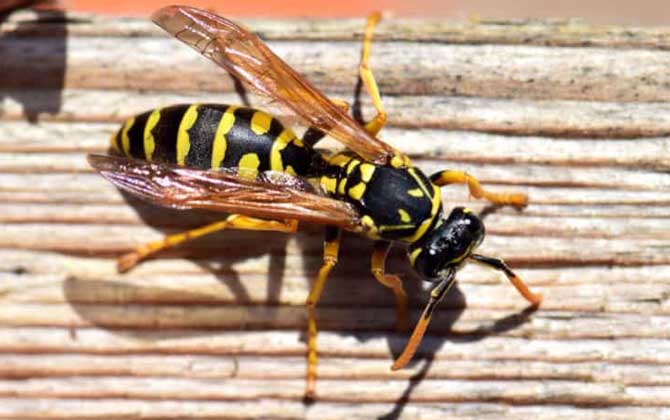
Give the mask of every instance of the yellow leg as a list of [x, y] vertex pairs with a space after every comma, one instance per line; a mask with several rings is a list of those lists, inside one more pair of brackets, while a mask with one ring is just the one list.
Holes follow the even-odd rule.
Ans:
[[373, 13], [368, 17], [365, 29], [361, 59], [359, 70], [360, 77], [373, 102], [374, 107], [377, 111], [377, 115], [365, 125], [366, 130], [375, 136], [385, 125], [387, 119], [387, 115], [384, 109], [377, 84], [369, 64], [369, 59], [373, 33], [375, 27], [381, 18], [381, 13]]
[[282, 221], [276, 221], [259, 219], [242, 215], [231, 215], [223, 221], [217, 222], [198, 228], [184, 232], [167, 236], [164, 239], [146, 244], [139, 247], [133, 251], [120, 257], [117, 262], [117, 267], [119, 272], [123, 272], [127, 271], [146, 258], [164, 249], [170, 248], [193, 239], [218, 231], [226, 229], [256, 230], [263, 231], [274, 231], [290, 233], [294, 233], [297, 229], [298, 222], [294, 220]]
[[340, 108], [346, 113], [349, 111], [350, 105], [347, 101], [342, 100], [338, 99], [330, 98], [331, 102], [333, 102], [336, 106]]
[[454, 283], [456, 270], [452, 268], [443, 279], [432, 289], [429, 301], [401, 355], [396, 360], [392, 365], [391, 370], [397, 370], [403, 368], [413, 357], [420, 344], [431, 319], [433, 311], [439, 302], [446, 294]]
[[305, 396], [309, 399], [314, 399], [316, 395], [315, 388], [316, 384], [318, 356], [317, 355], [317, 342], [316, 305], [319, 300], [329, 274], [337, 262], [338, 258], [341, 230], [328, 226], [326, 232], [326, 237], [324, 243], [323, 263], [320, 269], [307, 299], [306, 303], [308, 311], [308, 349], [307, 358], [306, 389]]
[[392, 289], [395, 295], [397, 308], [397, 330], [406, 332], [408, 323], [408, 302], [406, 293], [403, 288], [402, 281], [398, 276], [385, 273], [385, 263], [388, 252], [391, 247], [391, 242], [383, 241], [376, 241], [375, 248], [371, 258], [371, 272], [376, 279], [385, 286]]
[[433, 183], [440, 186], [456, 183], [467, 184], [470, 194], [477, 199], [485, 199], [495, 204], [506, 205], [511, 205], [519, 207], [523, 207], [527, 205], [528, 199], [526, 195], [521, 193], [494, 193], [484, 190], [477, 179], [465, 172], [447, 170], [433, 174], [430, 178]]

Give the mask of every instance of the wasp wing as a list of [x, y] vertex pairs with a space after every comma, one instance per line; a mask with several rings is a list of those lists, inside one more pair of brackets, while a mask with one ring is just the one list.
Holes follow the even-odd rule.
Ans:
[[255, 178], [248, 178], [231, 172], [230, 169], [221, 171], [208, 171], [182, 167], [161, 163], [154, 163], [117, 156], [93, 154], [88, 156], [88, 162], [103, 176], [119, 188], [141, 198], [162, 206], [183, 209], [203, 209], [231, 213], [237, 213], [261, 218], [286, 220], [291, 219], [307, 222], [337, 226], [352, 231], [360, 231], [361, 227], [358, 212], [347, 203], [316, 194], [310, 184], [299, 178], [286, 174], [273, 172], [260, 174]]
[[257, 36], [229, 20], [202, 10], [185, 6], [170, 6], [159, 10], [152, 15], [153, 21], [174, 36], [216, 63], [256, 92], [284, 105], [303, 119], [306, 124], [322, 130], [367, 160], [380, 164], [388, 163], [397, 152], [390, 146], [374, 137], [345, 112], [337, 106], [269, 49]]

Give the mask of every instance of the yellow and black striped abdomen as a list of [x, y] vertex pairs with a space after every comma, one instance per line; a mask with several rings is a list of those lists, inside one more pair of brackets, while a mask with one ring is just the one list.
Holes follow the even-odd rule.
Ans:
[[305, 176], [309, 175], [313, 158], [315, 152], [299, 140], [291, 129], [285, 127], [275, 118], [261, 111], [249, 108], [217, 104], [193, 104], [189, 105], [177, 105], [153, 110], [128, 119], [111, 139], [112, 147], [118, 153], [134, 158], [202, 169], [217, 169], [223, 167], [243, 168], [245, 173], [270, 170]]

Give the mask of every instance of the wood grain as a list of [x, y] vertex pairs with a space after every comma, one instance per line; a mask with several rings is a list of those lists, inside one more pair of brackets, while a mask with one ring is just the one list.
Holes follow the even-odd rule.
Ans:
[[[378, 29], [371, 60], [390, 119], [380, 137], [407, 153], [428, 173], [445, 168], [466, 169], [493, 191], [522, 191], [531, 197], [526, 210], [494, 209], [471, 199], [461, 185], [443, 189], [444, 206], [465, 205], [486, 213], [487, 236], [480, 251], [502, 257], [546, 300], [533, 312], [499, 273], [468, 265], [459, 274], [459, 284], [441, 305], [416, 360], [406, 370], [391, 372], [388, 367], [404, 346], [408, 335], [394, 331], [394, 298], [369, 275], [370, 242], [347, 234], [339, 263], [319, 305], [319, 399], [311, 406], [303, 403], [306, 310], [302, 306], [320, 261], [322, 228], [304, 225], [296, 235], [228, 231], [171, 251], [123, 275], [116, 272], [115, 257], [149, 240], [218, 219], [219, 215], [158, 209], [123, 196], [87, 166], [85, 153], [105, 151], [109, 136], [124, 118], [153, 107], [188, 102], [242, 102], [229, 77], [143, 20], [43, 12], [16, 12], [0, 23], [0, 310], [0, 418], [25, 419], [159, 418], [388, 419], [526, 419], [530, 417], [589, 419], [670, 418], [670, 72], [670, 29], [593, 26], [578, 21], [458, 22], [384, 20]], [[363, 19], [332, 21], [245, 21], [282, 56], [331, 96], [353, 102]], [[412, 272], [401, 247], [390, 255], [389, 271], [402, 273], [415, 320], [427, 298], [426, 289]], [[363, 116], [374, 115], [368, 97], [359, 97]], [[293, 117], [271, 108], [290, 123]], [[328, 139], [320, 147], [338, 147]], [[269, 105], [252, 97], [250, 104]]]

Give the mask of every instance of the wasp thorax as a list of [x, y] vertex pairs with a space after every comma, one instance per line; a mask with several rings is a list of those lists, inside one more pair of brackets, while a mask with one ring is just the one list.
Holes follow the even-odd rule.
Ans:
[[451, 269], [461, 264], [482, 241], [485, 235], [485, 229], [481, 220], [467, 208], [455, 207], [446, 220], [436, 226], [433, 231], [428, 233], [419, 241], [409, 247], [410, 259], [414, 267], [423, 278], [430, 281], [440, 280]]

